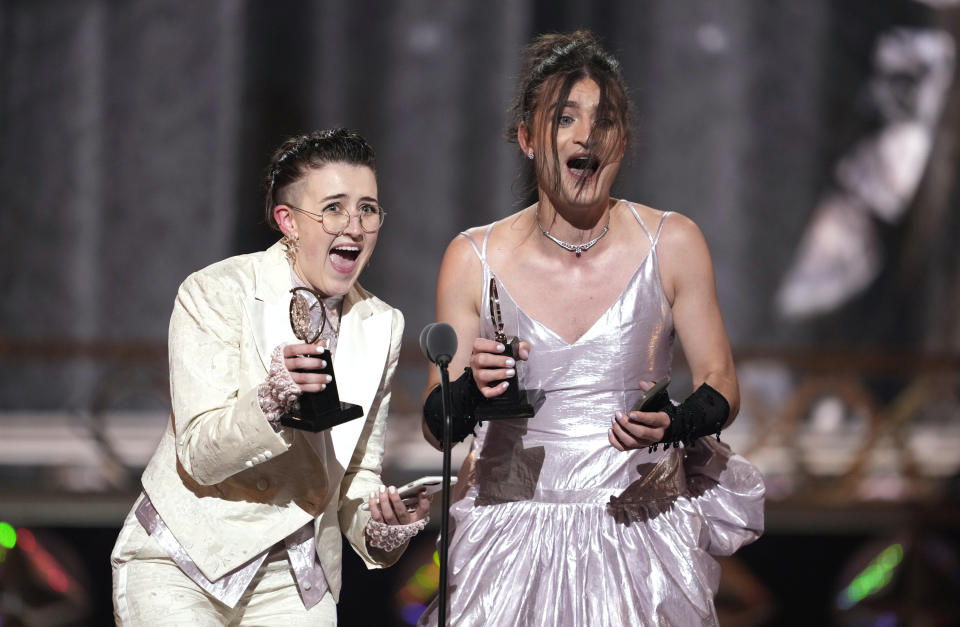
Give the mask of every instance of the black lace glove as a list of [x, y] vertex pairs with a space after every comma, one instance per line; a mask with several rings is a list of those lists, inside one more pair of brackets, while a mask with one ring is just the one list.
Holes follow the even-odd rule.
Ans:
[[702, 436], [713, 434], [719, 439], [721, 430], [730, 413], [729, 403], [720, 393], [705, 382], [679, 405], [675, 406], [667, 398], [663, 404], [647, 411], [662, 411], [670, 417], [671, 422], [665, 431], [663, 439], [649, 448], [654, 452], [661, 443], [666, 449], [671, 444], [676, 448], [681, 442], [688, 446]]

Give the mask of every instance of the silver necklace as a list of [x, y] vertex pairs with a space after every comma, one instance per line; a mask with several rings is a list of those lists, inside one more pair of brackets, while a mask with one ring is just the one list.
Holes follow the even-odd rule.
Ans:
[[580, 244], [572, 244], [559, 239], [543, 227], [539, 219], [539, 203], [536, 210], [536, 218], [538, 226], [543, 235], [561, 247], [567, 250], [575, 253], [578, 258], [580, 257], [582, 252], [589, 249], [605, 236], [609, 229], [610, 219], [610, 215], [608, 212], [608, 220], [601, 233], [590, 241]]

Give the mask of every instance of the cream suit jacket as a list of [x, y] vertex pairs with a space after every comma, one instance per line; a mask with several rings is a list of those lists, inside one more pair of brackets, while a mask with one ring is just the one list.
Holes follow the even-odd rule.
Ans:
[[290, 269], [279, 243], [265, 251], [226, 259], [189, 276], [179, 288], [170, 324], [169, 349], [172, 416], [160, 444], [143, 475], [143, 487], [164, 522], [203, 574], [213, 581], [250, 560], [313, 519], [318, 556], [334, 599], [338, 599], [341, 585], [341, 531], [369, 568], [387, 566], [397, 559], [404, 548], [389, 553], [367, 547], [363, 531], [370, 514], [358, 508], [368, 494], [382, 485], [380, 475], [391, 381], [397, 363], [403, 327], [403, 315], [356, 285], [345, 295], [339, 337], [333, 366], [341, 400], [363, 406], [364, 416], [315, 435], [288, 428], [275, 433], [260, 408], [256, 391], [267, 375], [272, 350], [281, 343], [298, 343], [288, 323]]

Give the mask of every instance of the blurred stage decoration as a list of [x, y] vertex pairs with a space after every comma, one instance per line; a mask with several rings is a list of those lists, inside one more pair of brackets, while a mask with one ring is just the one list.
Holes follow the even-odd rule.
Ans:
[[[740, 416], [722, 438], [757, 465], [766, 476], [771, 523], [778, 524], [777, 509], [798, 507], [849, 508], [851, 516], [863, 516], [862, 504], [886, 507], [895, 516], [901, 503], [957, 506], [960, 471], [960, 357], [893, 351], [746, 350], [736, 355], [742, 395]], [[4, 517], [19, 524], [120, 524], [139, 488], [139, 477], [166, 426], [169, 408], [162, 368], [112, 371], [100, 381], [91, 407], [67, 412], [4, 412], [0, 419], [0, 491]], [[395, 386], [384, 470], [387, 477], [399, 484], [436, 470], [440, 457], [420, 436], [419, 418], [420, 379], [415, 345], [406, 346]], [[679, 395], [687, 375], [681, 362], [674, 370]], [[458, 465], [468, 447], [456, 447], [454, 463]]]
[[939, 534], [922, 534], [915, 532], [902, 532], [895, 535], [872, 540], [860, 548], [848, 562], [839, 579], [834, 608], [836, 624], [845, 627], [920, 625], [931, 627], [950, 627], [957, 624], [956, 600], [960, 592], [960, 554], [955, 542]]
[[401, 567], [405, 570], [398, 579], [398, 585], [394, 593], [393, 603], [395, 614], [399, 619], [398, 624], [415, 625], [424, 611], [437, 592], [439, 579], [439, 554], [433, 547], [435, 543], [420, 543], [407, 559]]
[[767, 480], [768, 502], [826, 507], [857, 506], [861, 504], [939, 503], [956, 501], [955, 486], [960, 468], [960, 359], [906, 353], [870, 351], [783, 353], [738, 359], [742, 397], [741, 415], [724, 436], [732, 446], [759, 466]]
[[36, 533], [26, 528], [16, 528], [8, 522], [0, 521], [0, 624], [4, 627], [68, 627], [84, 625], [92, 603], [89, 591], [83, 581], [87, 578], [81, 559], [67, 544], [51, 532]]

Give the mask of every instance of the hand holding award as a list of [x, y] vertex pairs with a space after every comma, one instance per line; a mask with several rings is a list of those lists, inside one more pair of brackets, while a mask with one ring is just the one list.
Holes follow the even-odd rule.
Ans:
[[[313, 432], [318, 432], [361, 416], [364, 412], [360, 406], [340, 401], [334, 376], [332, 355], [326, 347], [319, 357], [326, 365], [318, 371], [330, 376], [331, 380], [321, 392], [304, 392], [300, 397], [300, 415], [286, 414], [281, 418], [281, 425]], [[327, 313], [321, 296], [307, 287], [297, 287], [292, 290], [289, 312], [289, 319], [294, 335], [304, 343], [313, 344], [319, 340], [327, 322]]]
[[[474, 414], [477, 419], [482, 421], [515, 418], [530, 418], [535, 414], [534, 409], [527, 399], [525, 391], [520, 386], [518, 369], [513, 376], [506, 380], [509, 384], [504, 393], [498, 396], [482, 401], [477, 407]], [[509, 339], [504, 332], [504, 327], [495, 278], [491, 278], [489, 286], [489, 302], [490, 314], [494, 330], [494, 340], [502, 344], [505, 348], [503, 354], [517, 361], [521, 339], [514, 337]], [[503, 381], [492, 383], [491, 388], [504, 382]]]

